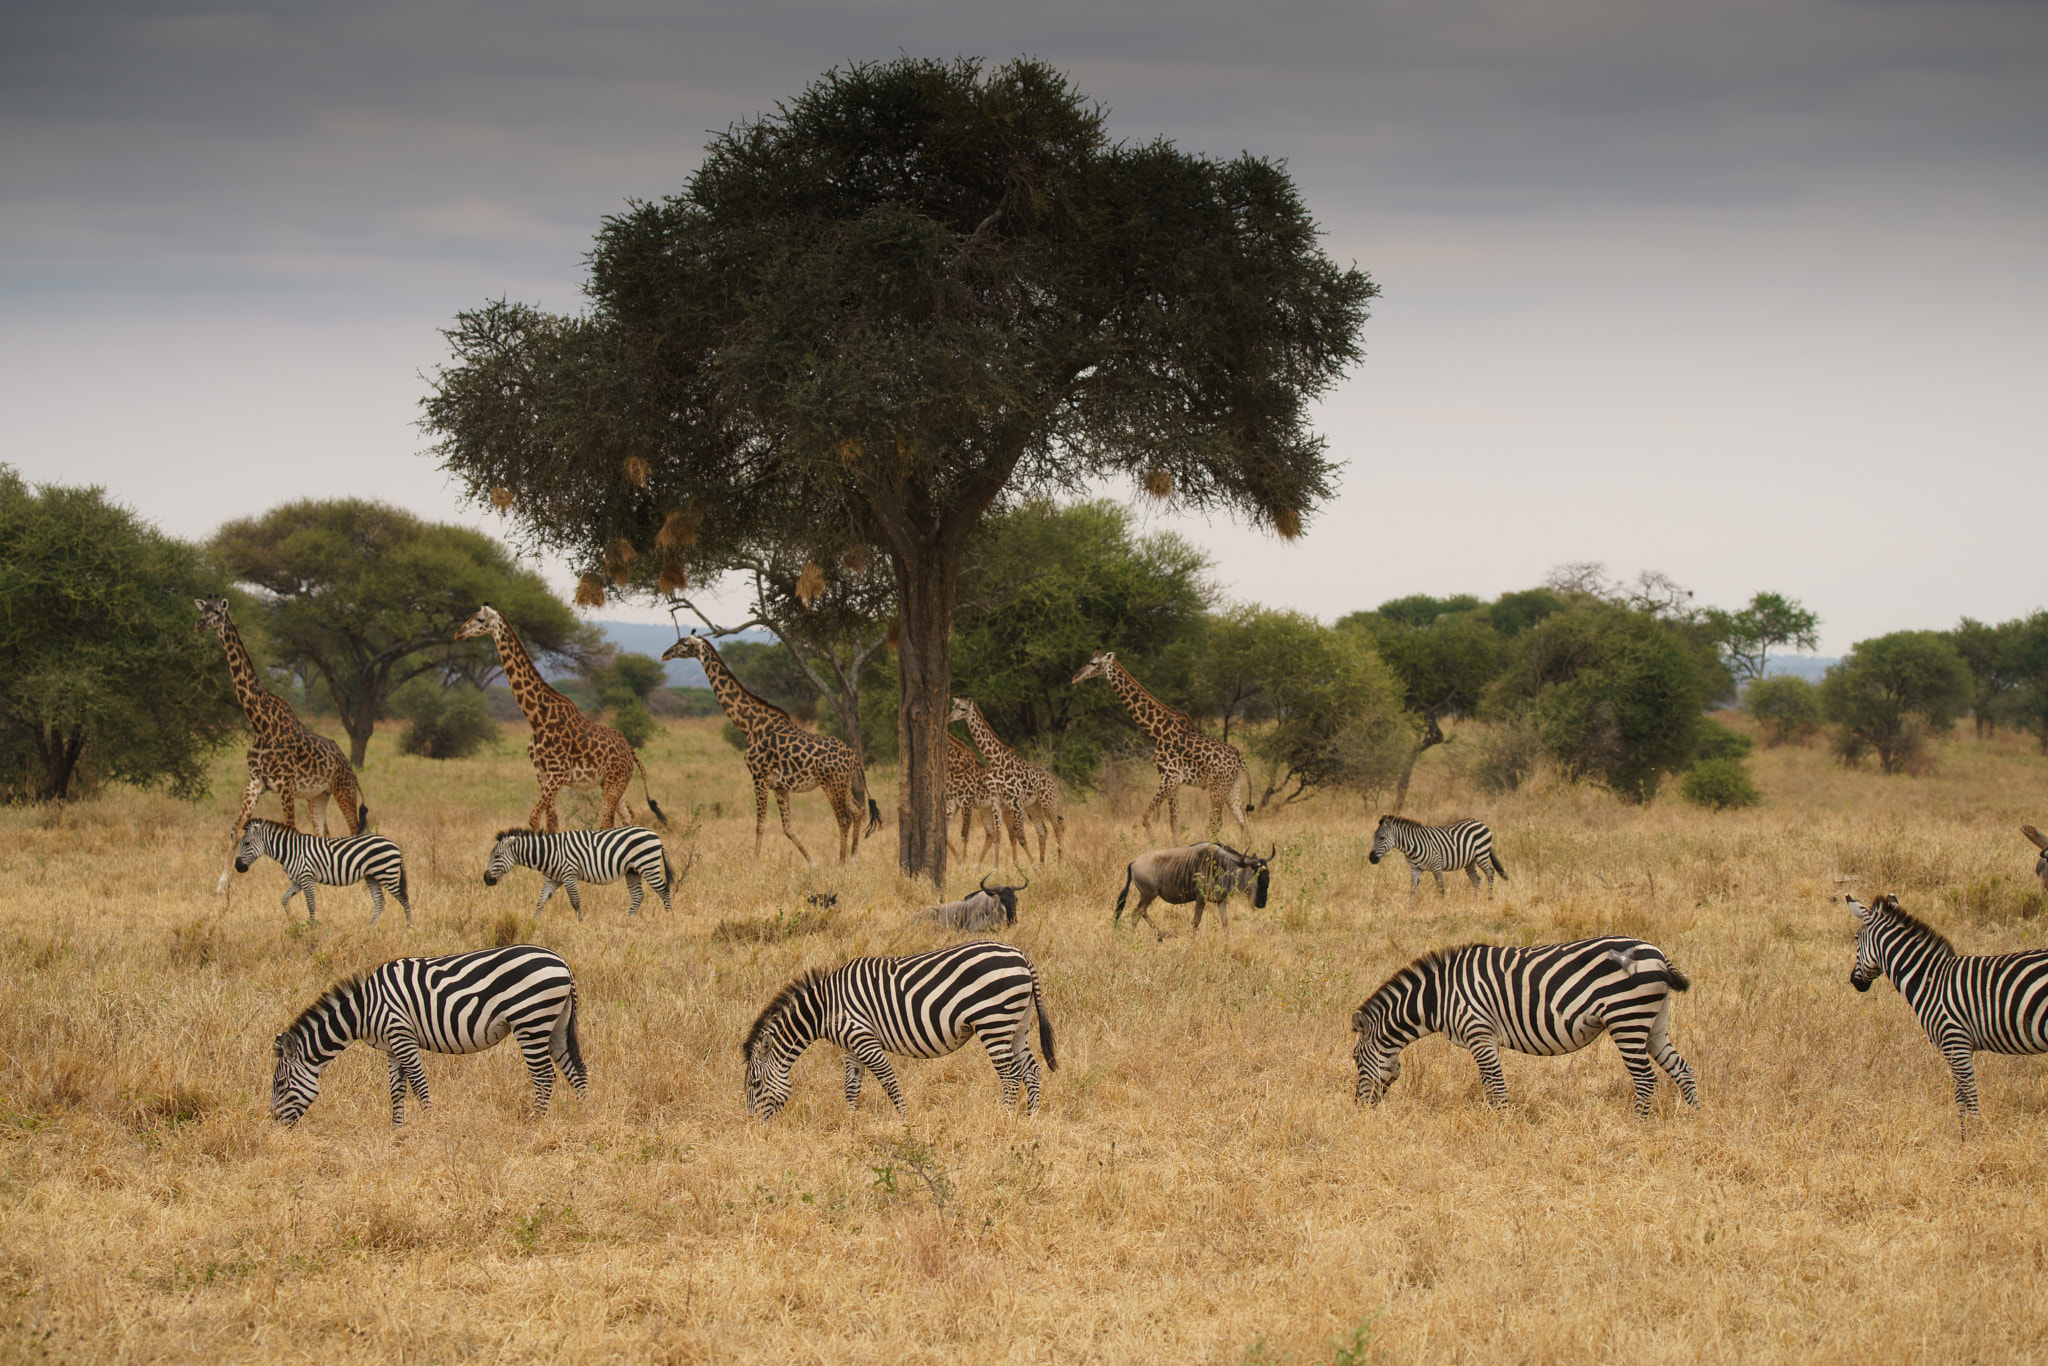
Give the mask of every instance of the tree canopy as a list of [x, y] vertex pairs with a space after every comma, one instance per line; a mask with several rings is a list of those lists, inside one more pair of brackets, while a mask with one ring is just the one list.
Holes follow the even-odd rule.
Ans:
[[944, 881], [943, 801], [952, 619], [970, 538], [987, 510], [1016, 491], [1054, 491], [1120, 473], [1183, 508], [1227, 511], [1296, 536], [1331, 490], [1332, 465], [1308, 409], [1356, 360], [1373, 282], [1330, 261], [1284, 167], [1248, 154], [1226, 161], [1107, 137], [1104, 113], [1046, 64], [905, 59], [832, 71], [775, 111], [718, 135], [681, 194], [607, 218], [591, 255], [588, 313], [565, 318], [503, 301], [460, 316], [449, 335], [455, 362], [439, 372], [424, 418], [445, 464], [473, 494], [509, 504], [530, 537], [588, 565], [589, 582], [673, 587], [768, 546], [799, 547], [822, 574], [870, 549], [887, 555], [897, 583], [902, 866]]
[[1817, 648], [1819, 617], [1799, 602], [1774, 592], [1757, 592], [1746, 607], [1733, 612], [1711, 609], [1706, 614], [1714, 630], [1720, 635], [1725, 660], [1738, 681], [1753, 682], [1765, 677], [1770, 649], [1787, 647], [1810, 652]]
[[82, 764], [97, 777], [145, 785], [164, 784], [180, 798], [204, 793], [206, 758], [238, 733], [243, 718], [214, 640], [194, 634], [193, 600], [220, 594], [226, 582], [196, 547], [174, 540], [107, 499], [99, 487], [28, 486], [8, 467], [0, 465], [0, 668], [8, 682], [0, 697], [0, 789], [41, 801], [65, 799]]
[[1855, 643], [1847, 656], [1829, 669], [1819, 689], [1828, 718], [1843, 727], [1838, 749], [1846, 763], [1856, 763], [1864, 754], [1875, 754], [1881, 771], [1892, 775], [1912, 768], [1928, 731], [1946, 730], [1973, 698], [1973, 679], [1949, 639], [1934, 631], [1902, 631]]
[[494, 539], [463, 527], [426, 522], [407, 512], [376, 502], [349, 500], [291, 502], [256, 518], [233, 520], [217, 530], [212, 548], [235, 580], [257, 590], [270, 639], [280, 655], [310, 667], [327, 685], [351, 742], [353, 764], [362, 765], [371, 733], [393, 694], [412, 679], [440, 671], [487, 679], [496, 652], [490, 640], [455, 642], [452, 634], [485, 602], [493, 606], [515, 627], [532, 655], [582, 662], [590, 642], [568, 607]]

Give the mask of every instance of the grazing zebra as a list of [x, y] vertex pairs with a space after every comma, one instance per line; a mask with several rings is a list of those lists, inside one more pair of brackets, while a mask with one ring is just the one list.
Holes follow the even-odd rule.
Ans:
[[373, 903], [373, 927], [384, 908], [384, 894], [387, 890], [404, 909], [408, 926], [412, 924], [407, 881], [400, 847], [386, 837], [370, 834], [331, 839], [307, 834], [264, 818], [252, 818], [244, 829], [233, 866], [236, 872], [245, 873], [267, 854], [281, 863], [291, 881], [282, 903], [288, 913], [291, 898], [302, 893], [310, 924], [316, 922], [314, 883], [339, 887], [365, 882]]
[[1433, 875], [1440, 894], [1445, 893], [1444, 870], [1463, 869], [1476, 889], [1480, 886], [1480, 869], [1485, 869], [1487, 895], [1491, 899], [1495, 874], [1508, 881], [1508, 872], [1494, 851], [1490, 829], [1482, 822], [1467, 819], [1436, 828], [1396, 815], [1383, 815], [1377, 826], [1368, 862], [1376, 865], [1383, 856], [1397, 849], [1407, 857], [1411, 870], [1410, 906], [1414, 899], [1424, 870]]
[[555, 952], [529, 944], [447, 956], [403, 958], [337, 983], [276, 1038], [271, 1112], [276, 1122], [293, 1125], [317, 1097], [321, 1070], [353, 1040], [362, 1040], [387, 1054], [394, 1125], [403, 1124], [405, 1091], [409, 1085], [425, 1109], [430, 1103], [420, 1052], [475, 1053], [493, 1046], [510, 1034], [516, 1036], [534, 1083], [536, 1113], [547, 1111], [556, 1066], [581, 1095], [588, 1087], [577, 1035], [577, 996], [570, 968]]
[[1693, 1072], [1668, 1041], [1670, 993], [1686, 991], [1691, 983], [1655, 946], [1633, 938], [1611, 936], [1555, 945], [1518, 948], [1473, 944], [1427, 953], [1386, 980], [1353, 1014], [1356, 1099], [1377, 1105], [1400, 1074], [1399, 1053], [1419, 1037], [1439, 1030], [1472, 1053], [1493, 1106], [1507, 1103], [1499, 1049], [1554, 1056], [1576, 1051], [1606, 1032], [1612, 1036], [1633, 1079], [1637, 1114], [1647, 1116], [1655, 1086], [1651, 1059], [1677, 1082], [1689, 1106], [1698, 1107]]
[[746, 1061], [745, 1095], [748, 1112], [768, 1121], [789, 1101], [792, 1064], [811, 1043], [822, 1038], [845, 1049], [845, 1094], [850, 1107], [857, 1108], [863, 1067], [877, 1076], [899, 1115], [906, 1109], [886, 1052], [930, 1058], [952, 1053], [978, 1033], [1001, 1080], [1004, 1107], [1014, 1104], [1021, 1080], [1031, 1115], [1036, 1113], [1040, 1092], [1040, 1067], [1030, 1048], [1028, 1025], [1035, 1010], [1045, 1069], [1057, 1070], [1053, 1035], [1036, 970], [1021, 950], [998, 942], [975, 941], [912, 956], [855, 958], [833, 969], [812, 969], [783, 987], [756, 1019], [740, 1049]]
[[1860, 993], [1868, 990], [1875, 977], [1886, 976], [1913, 1008], [1923, 1028], [1952, 1070], [1959, 1125], [1967, 1136], [1967, 1117], [1980, 1114], [1973, 1062], [1974, 1051], [2027, 1055], [2048, 1052], [2048, 951], [2031, 951], [1992, 956], [1960, 956], [1946, 937], [1900, 908], [1896, 896], [1887, 894], [1867, 907], [1850, 897], [1845, 898], [1860, 922], [1851, 982]]
[[544, 887], [534, 909], [535, 922], [558, 887], [565, 887], [578, 919], [582, 919], [578, 883], [603, 884], [624, 877], [630, 894], [629, 914], [636, 915], [641, 903], [643, 879], [661, 897], [665, 909], [673, 911], [670, 890], [674, 875], [659, 835], [643, 826], [625, 826], [595, 831], [542, 832], [518, 826], [497, 834], [484, 876], [485, 885], [493, 886], [515, 866], [531, 867], [544, 876]]

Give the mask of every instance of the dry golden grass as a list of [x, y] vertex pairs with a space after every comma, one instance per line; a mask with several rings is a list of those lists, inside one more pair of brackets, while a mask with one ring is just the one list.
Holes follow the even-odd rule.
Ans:
[[[490, 758], [441, 765], [403, 757], [381, 736], [364, 779], [375, 823], [408, 851], [418, 925], [391, 909], [373, 933], [361, 889], [324, 889], [319, 930], [278, 911], [283, 875], [267, 863], [216, 898], [240, 755], [199, 808], [123, 791], [65, 810], [0, 812], [0, 1357], [99, 1360], [1329, 1361], [1366, 1325], [1360, 1360], [2002, 1359], [2048, 1354], [2048, 1238], [2038, 1201], [2048, 1174], [2048, 1059], [1979, 1058], [1985, 1121], [1959, 1144], [1945, 1071], [1896, 993], [1851, 991], [1852, 927], [1839, 896], [1893, 890], [1973, 952], [2041, 943], [2020, 821], [2042, 819], [2048, 763], [2011, 739], [1947, 744], [1928, 779], [1843, 773], [1815, 750], [1759, 754], [1762, 809], [1713, 817], [1666, 799], [1642, 811], [1556, 784], [1488, 800], [1458, 777], [1459, 744], [1429, 755], [1408, 809], [1426, 819], [1473, 813], [1491, 820], [1513, 878], [1490, 904], [1461, 881], [1406, 910], [1406, 869], [1366, 864], [1371, 814], [1337, 800], [1254, 821], [1282, 849], [1270, 906], [1190, 937], [1183, 909], [1166, 943], [1109, 924], [1123, 862], [1143, 845], [1129, 788], [1072, 809], [1066, 863], [1035, 873], [1014, 936], [1044, 974], [1061, 1056], [1038, 1120], [1004, 1113], [984, 1054], [904, 1064], [907, 1126], [873, 1089], [850, 1118], [829, 1046], [805, 1056], [790, 1109], [768, 1127], [744, 1117], [736, 1043], [766, 996], [801, 966], [927, 944], [903, 925], [922, 897], [893, 871], [893, 825], [854, 868], [807, 870], [774, 830], [757, 864], [740, 761], [709, 722], [674, 725], [648, 755], [656, 797], [704, 820], [676, 911], [625, 918], [623, 886], [588, 889], [581, 924], [559, 896], [532, 931], [533, 874], [482, 887], [489, 834], [522, 814], [533, 796], [518, 727]], [[1631, 1118], [1625, 1072], [1606, 1042], [1563, 1061], [1507, 1057], [1511, 1107], [1490, 1113], [1469, 1059], [1439, 1037], [1418, 1044], [1385, 1107], [1353, 1107], [1347, 1014], [1365, 992], [1422, 949], [1470, 938], [1536, 943], [1612, 930], [1653, 938], [1694, 978], [1675, 1010], [1674, 1041], [1698, 1071], [1705, 1108], [1690, 1114], [1663, 1081], [1652, 1120]], [[307, 1119], [287, 1132], [266, 1119], [271, 1036], [336, 976], [391, 958], [523, 938], [557, 947], [578, 972], [592, 1093], [534, 1122], [517, 1052], [427, 1060], [437, 1106], [393, 1131], [380, 1056], [356, 1046], [333, 1066]], [[814, 933], [775, 934], [827, 887], [841, 905]], [[797, 803], [812, 847], [831, 847], [822, 800]]]

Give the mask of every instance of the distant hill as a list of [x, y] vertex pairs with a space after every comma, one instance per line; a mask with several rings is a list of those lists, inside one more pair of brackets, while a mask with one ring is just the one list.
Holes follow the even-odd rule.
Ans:
[[1840, 658], [1797, 655], [1772, 656], [1766, 661], [1766, 676], [1791, 675], [1817, 682], [1823, 678], [1828, 668], [1838, 663]]
[[[674, 629], [666, 624], [625, 622], [600, 620], [595, 622], [610, 643], [621, 653], [639, 653], [658, 660], [677, 639]], [[671, 661], [665, 667], [667, 685], [673, 687], [709, 688], [701, 665], [694, 661]], [[742, 632], [730, 639], [757, 641], [774, 641], [774, 634], [758, 628]], [[548, 669], [545, 673], [550, 679], [568, 675], [566, 670]]]

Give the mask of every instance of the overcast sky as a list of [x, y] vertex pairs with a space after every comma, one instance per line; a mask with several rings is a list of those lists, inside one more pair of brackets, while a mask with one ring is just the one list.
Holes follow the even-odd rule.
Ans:
[[1233, 596], [1333, 616], [1412, 591], [1495, 593], [1536, 583], [1561, 560], [1663, 570], [1721, 606], [1772, 588], [1821, 612], [1825, 653], [1889, 630], [2013, 616], [2048, 603], [2041, 515], [2048, 496], [2048, 6], [2040, 3], [1268, 3], [840, 4], [160, 3], [7, 2], [0, 9], [0, 458], [34, 481], [95, 482], [174, 533], [193, 537], [294, 496], [374, 495], [435, 518], [499, 525], [458, 500], [412, 424], [452, 315], [496, 296], [577, 309], [584, 253], [603, 214], [680, 188], [710, 132], [766, 110], [836, 63], [910, 55], [1045, 58], [1109, 108], [1112, 133], [1226, 157], [1245, 150], [1288, 161], [1336, 259], [1366, 268], [1381, 286], [1363, 363], [1319, 415], [1344, 470], [1342, 494], [1293, 545], [1233, 526], [1146, 516], [1204, 543]]

